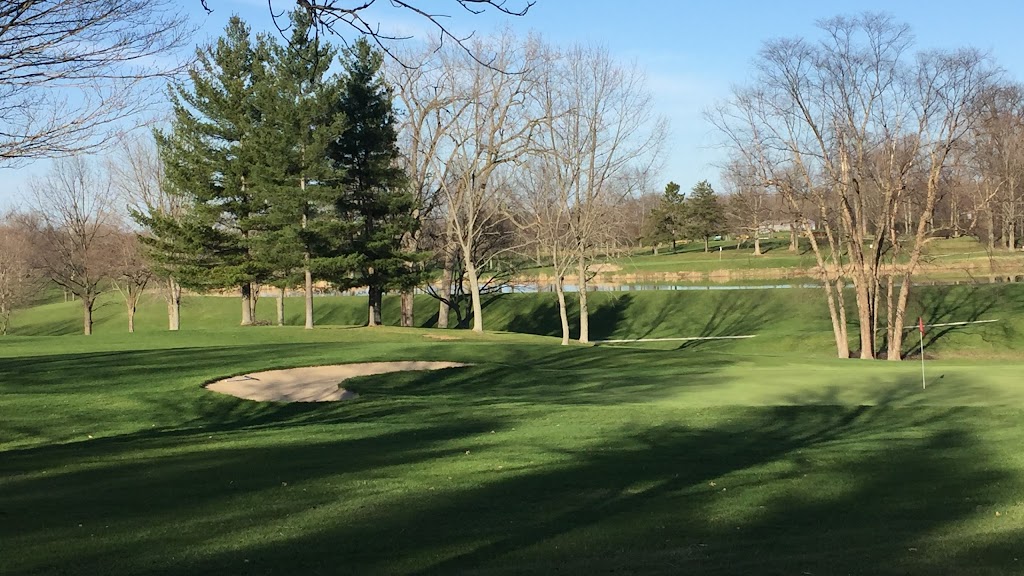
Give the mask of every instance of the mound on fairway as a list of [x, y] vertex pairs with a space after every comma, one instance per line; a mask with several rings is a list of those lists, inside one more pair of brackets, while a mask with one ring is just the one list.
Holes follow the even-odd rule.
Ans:
[[348, 378], [382, 374], [392, 372], [434, 370], [467, 366], [461, 363], [448, 362], [401, 361], [397, 362], [375, 362], [306, 367], [250, 373], [219, 380], [206, 386], [209, 390], [251, 400], [267, 402], [325, 402], [352, 399], [359, 395], [341, 387], [341, 383]]

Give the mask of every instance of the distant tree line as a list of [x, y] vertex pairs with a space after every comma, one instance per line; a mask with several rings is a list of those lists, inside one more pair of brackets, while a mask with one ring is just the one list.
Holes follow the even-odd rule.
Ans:
[[[170, 329], [179, 327], [181, 291], [238, 291], [243, 325], [255, 323], [255, 301], [264, 289], [303, 288], [306, 326], [313, 328], [313, 286], [367, 289], [367, 324], [380, 324], [383, 293], [401, 293], [401, 325], [414, 325], [413, 292], [422, 289], [437, 299], [437, 326], [447, 327], [449, 317], [483, 331], [484, 297], [526, 264], [550, 269], [565, 341], [569, 341], [565, 278], [579, 286], [580, 341], [589, 340], [587, 292], [597, 258], [688, 240], [704, 244], [724, 233], [762, 253], [760, 240], [771, 232], [789, 232], [791, 251], [803, 246], [812, 253], [826, 295], [838, 356], [901, 358], [912, 274], [920, 268], [927, 243], [940, 236], [976, 235], [991, 251], [1020, 249], [1024, 228], [1024, 89], [1005, 80], [986, 56], [970, 49], [915, 52], [907, 26], [875, 13], [822, 20], [820, 37], [768, 40], [757, 57], [755, 77], [706, 114], [731, 152], [721, 177], [721, 197], [704, 181], [687, 191], [672, 182], [658, 193], [653, 178], [668, 127], [655, 113], [643, 73], [593, 46], [557, 47], [506, 31], [473, 37], [460, 44], [403, 42], [387, 46], [397, 65], [363, 39], [339, 51], [319, 37], [317, 15], [301, 9], [290, 16], [290, 37], [255, 35], [236, 17], [217, 41], [198, 50], [187, 76], [171, 85], [172, 118], [152, 139], [123, 139], [108, 165], [65, 159], [38, 186], [34, 209], [3, 218], [0, 241], [10, 248], [0, 262], [0, 317], [25, 302], [18, 289], [46, 277], [83, 301], [87, 332], [91, 302], [117, 278], [129, 310], [144, 286], [159, 286], [167, 299]], [[135, 235], [134, 248], [115, 250], [105, 243]], [[851, 308], [842, 293], [852, 283], [855, 302]], [[850, 349], [851, 325], [860, 344]]]

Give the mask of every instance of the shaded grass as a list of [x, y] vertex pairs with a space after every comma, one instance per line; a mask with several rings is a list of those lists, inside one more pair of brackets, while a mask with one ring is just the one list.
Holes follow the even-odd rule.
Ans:
[[[409, 330], [254, 328], [164, 335], [29, 338], [27, 346], [4, 347], [0, 366], [0, 574], [459, 574], [565, 573], [731, 574], [1003, 574], [1019, 571], [1015, 546], [1024, 524], [1024, 457], [1020, 452], [1021, 363], [931, 362], [933, 386], [921, 392], [916, 366], [809, 359], [796, 354], [739, 355], [706, 349], [560, 348], [543, 338], [486, 334], [455, 342], [435, 342]], [[365, 377], [347, 383], [362, 394], [357, 401], [319, 406], [248, 402], [204, 391], [199, 384], [224, 375], [285, 366], [382, 359], [456, 360], [475, 364], [471, 368]]]

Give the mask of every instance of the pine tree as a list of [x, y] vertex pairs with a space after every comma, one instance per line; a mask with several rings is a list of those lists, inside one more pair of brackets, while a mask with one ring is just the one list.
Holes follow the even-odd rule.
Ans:
[[726, 225], [724, 207], [720, 204], [712, 186], [704, 179], [692, 188], [689, 198], [684, 202], [685, 210], [686, 231], [687, 237], [694, 239], [699, 238], [704, 239], [705, 252], [709, 252], [709, 241], [711, 237], [724, 232]]
[[680, 235], [684, 227], [684, 195], [680, 192], [681, 188], [677, 183], [670, 181], [667, 185], [658, 206], [653, 210], [645, 235], [648, 241], [652, 243], [656, 256], [658, 242], [670, 241], [672, 245], [672, 250], [675, 251], [677, 239]]
[[402, 251], [402, 236], [419, 225], [414, 215], [415, 198], [409, 189], [406, 175], [398, 164], [397, 130], [393, 107], [393, 94], [381, 76], [382, 56], [364, 39], [358, 39], [345, 53], [343, 64], [346, 73], [344, 88], [337, 107], [346, 119], [345, 128], [329, 148], [329, 156], [337, 167], [346, 171], [341, 179], [342, 191], [335, 204], [339, 219], [355, 224], [349, 249], [359, 256], [347, 277], [336, 275], [334, 282], [342, 287], [367, 286], [369, 294], [368, 325], [380, 325], [382, 294], [418, 285], [422, 279], [414, 264], [418, 256]]
[[[257, 133], [259, 160], [256, 165], [257, 193], [266, 210], [255, 222], [260, 232], [253, 240], [253, 250], [272, 272], [271, 282], [281, 289], [303, 283], [305, 296], [305, 328], [313, 328], [313, 286], [314, 270], [324, 256], [340, 252], [336, 242], [346, 234], [345, 226], [334, 217], [333, 199], [337, 197], [340, 173], [327, 158], [326, 151], [330, 139], [343, 129], [345, 119], [336, 106], [341, 94], [341, 80], [335, 75], [328, 75], [328, 69], [338, 53], [331, 45], [308, 33], [311, 22], [307, 11], [296, 11], [291, 14], [292, 36], [284, 47], [268, 36], [264, 42], [270, 48], [264, 75], [268, 80], [257, 87], [256, 104], [261, 113], [261, 121]], [[331, 266], [339, 266], [338, 259], [330, 260]], [[348, 261], [342, 256], [341, 265]]]
[[264, 79], [260, 59], [265, 51], [251, 45], [249, 27], [235, 15], [226, 26], [224, 35], [213, 45], [198, 49], [196, 63], [189, 72], [189, 83], [172, 85], [170, 96], [174, 112], [170, 132], [157, 134], [157, 143], [165, 168], [169, 190], [186, 198], [191, 205], [186, 218], [172, 220], [158, 214], [150, 217], [144, 224], [159, 232], [160, 241], [150, 247], [164, 252], [164, 259], [176, 265], [183, 286], [198, 289], [220, 289], [241, 285], [243, 303], [242, 325], [253, 324], [252, 284], [269, 277], [268, 265], [256, 259], [251, 249], [256, 232], [253, 221], [262, 208], [254, 193], [254, 168], [258, 155], [254, 131], [260, 120], [255, 101], [256, 86]]

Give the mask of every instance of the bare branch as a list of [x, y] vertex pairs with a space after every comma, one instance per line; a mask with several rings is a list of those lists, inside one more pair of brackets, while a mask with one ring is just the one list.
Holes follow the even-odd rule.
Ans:
[[193, 29], [172, 0], [38, 0], [25, 2], [9, 2], [0, 7], [0, 165], [15, 165], [32, 158], [69, 156], [103, 146], [117, 133], [120, 121], [147, 109], [163, 89], [163, 80], [182, 72], [186, 63], [177, 60], [176, 51], [188, 43]]

